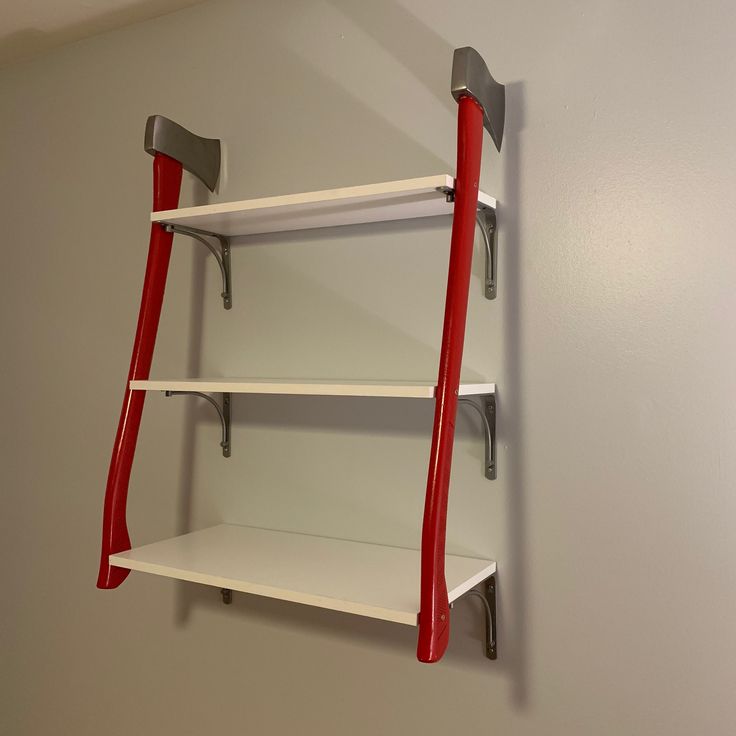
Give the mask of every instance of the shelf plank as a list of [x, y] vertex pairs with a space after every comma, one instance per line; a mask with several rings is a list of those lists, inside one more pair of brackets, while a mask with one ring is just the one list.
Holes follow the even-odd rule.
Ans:
[[[293, 533], [224, 524], [109, 556], [110, 563], [115, 566], [208, 585], [410, 625], [416, 625], [419, 608], [420, 576], [420, 551]], [[489, 560], [446, 555], [446, 574], [450, 603], [496, 572], [496, 563]]]
[[[374, 184], [214, 204], [151, 213], [151, 221], [192, 227], [209, 232], [232, 237], [257, 234], [416, 218], [452, 214], [454, 204], [446, 202], [446, 196], [439, 188], [454, 189], [454, 179], [449, 174], [432, 176]], [[484, 192], [479, 192], [479, 206], [490, 208], [496, 208], [496, 200]]]
[[[129, 383], [132, 390], [183, 391], [265, 394], [309, 395], [365, 397], [412, 398], [433, 399], [436, 394], [436, 384], [430, 381], [392, 381], [352, 380], [342, 381], [310, 379], [210, 378], [151, 380], [134, 380]], [[461, 383], [459, 391], [460, 396], [477, 395], [489, 395], [495, 393], [495, 383]]]

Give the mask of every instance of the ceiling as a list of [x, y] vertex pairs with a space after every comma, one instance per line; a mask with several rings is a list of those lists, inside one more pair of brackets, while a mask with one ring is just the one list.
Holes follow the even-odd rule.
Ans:
[[204, 0], [2, 0], [0, 16], [0, 66], [34, 56], [48, 49], [108, 30], [165, 14], [189, 6], [197, 4]]

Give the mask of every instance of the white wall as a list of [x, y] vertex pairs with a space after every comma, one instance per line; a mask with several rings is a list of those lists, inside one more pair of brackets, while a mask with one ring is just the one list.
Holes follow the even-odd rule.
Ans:
[[[198, 734], [220, 731], [278, 734], [439, 734], [448, 732], [582, 736], [731, 734], [736, 717], [732, 693], [736, 680], [735, 467], [734, 211], [736, 106], [733, 101], [735, 16], [730, 2], [543, 2], [296, 0], [289, 2], [215, 2], [81, 42], [0, 72], [0, 140], [3, 258], [0, 282], [2, 337], [2, 594], [0, 730], [3, 734]], [[487, 144], [481, 184], [501, 201], [499, 300], [482, 299], [481, 258], [475, 261], [464, 375], [499, 382], [499, 481], [483, 480], [477, 419], [462, 415], [454, 463], [448, 541], [451, 550], [497, 558], [500, 571], [500, 659], [492, 664], [482, 657], [480, 612], [473, 601], [454, 608], [451, 648], [442, 663], [427, 668], [414, 660], [414, 630], [242, 595], [225, 608], [213, 590], [134, 573], [116, 592], [95, 590], [105, 476], [130, 352], [146, 252], [151, 161], [141, 148], [145, 116], [159, 112], [226, 144], [226, 172], [214, 197], [187, 178], [182, 203], [218, 201], [453, 171], [456, 105], [448, 93], [452, 48], [475, 46], [508, 92], [507, 130], [501, 157]], [[234, 247], [234, 310], [222, 312], [216, 265], [184, 238], [175, 245], [153, 374], [432, 378], [436, 370], [450, 222], [438, 220], [260, 237]], [[222, 520], [410, 546], [418, 543], [432, 407], [406, 401], [265, 397], [237, 397], [232, 459], [220, 457], [214, 416], [198, 403], [148, 398], [130, 493], [129, 522], [136, 544]]]

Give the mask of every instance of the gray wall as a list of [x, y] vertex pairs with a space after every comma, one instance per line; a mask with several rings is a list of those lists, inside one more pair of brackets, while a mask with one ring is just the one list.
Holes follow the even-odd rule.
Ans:
[[[733, 100], [735, 13], [728, 2], [544, 2], [296, 0], [289, 2], [212, 3], [81, 42], [0, 72], [2, 403], [2, 589], [0, 731], [4, 734], [198, 734], [218, 732], [337, 734], [489, 733], [580, 736], [732, 734], [736, 725], [735, 459], [734, 372], [736, 105]], [[155, 111], [226, 142], [226, 173], [213, 197], [187, 179], [182, 203], [204, 203], [454, 171], [455, 105], [447, 92], [452, 48], [468, 44], [477, 47], [508, 91], [507, 137], [500, 157], [487, 141], [482, 183], [501, 203], [501, 283], [495, 304], [481, 298], [480, 257], [474, 266], [464, 375], [496, 380], [500, 388], [500, 479], [483, 481], [476, 418], [460, 417], [447, 540], [452, 551], [497, 558], [500, 571], [500, 660], [482, 658], [480, 611], [472, 600], [455, 608], [450, 649], [441, 664], [427, 668], [414, 660], [414, 629], [240, 595], [226, 609], [214, 590], [134, 573], [116, 592], [95, 590], [104, 484], [130, 350], [145, 259], [151, 164], [141, 147], [144, 118]], [[184, 238], [176, 242], [153, 374], [433, 378], [438, 355], [449, 222], [438, 220], [255, 238], [234, 248], [235, 309], [222, 312], [215, 264]], [[407, 401], [237, 397], [233, 458], [220, 458], [214, 417], [196, 402], [148, 398], [130, 493], [129, 522], [138, 545], [222, 520], [408, 546], [418, 544], [432, 407]]]

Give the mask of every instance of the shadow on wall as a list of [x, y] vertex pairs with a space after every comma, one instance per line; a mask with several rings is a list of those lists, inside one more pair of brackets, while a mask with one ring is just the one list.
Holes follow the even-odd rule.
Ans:
[[[524, 91], [522, 82], [506, 84], [506, 130], [503, 153], [505, 199], [499, 206], [502, 281], [501, 298], [505, 300], [505, 383], [499, 389], [499, 443], [502, 450], [502, 487], [508, 491], [508, 537], [510, 541], [506, 560], [501, 560], [499, 575], [499, 660], [491, 665], [481, 655], [484, 638], [482, 610], [471, 603], [455, 607], [454, 636], [445, 662], [452, 667], [505, 674], [511, 679], [516, 706], [522, 710], [528, 705], [527, 606], [523, 433], [522, 356], [520, 193], [521, 136], [524, 125]], [[424, 88], [432, 90], [448, 76], [446, 66], [454, 49], [433, 31], [391, 0], [379, 0], [380, 12], [388, 14], [394, 22], [376, 24], [377, 7], [351, 0], [339, 4], [339, 10], [348, 15], [405, 69], [409, 69]], [[229, 614], [270, 621], [327, 636], [369, 642], [372, 647], [415, 655], [416, 632], [398, 625], [251, 596], [236, 594]], [[194, 402], [188, 407], [182, 447], [183, 457], [178, 526], [179, 533], [190, 531], [196, 424], [205, 416]], [[193, 299], [190, 316], [190, 343], [187, 370], [191, 376], [200, 374], [203, 335], [205, 254], [194, 252]], [[218, 591], [180, 582], [178, 586], [176, 624], [186, 626], [192, 606], [221, 607]], [[454, 113], [454, 105], [448, 93], [439, 97], [442, 106]], [[207, 201], [203, 190], [197, 203]]]
[[[195, 475], [195, 442], [199, 408], [196, 401], [188, 401], [182, 432], [181, 473], [180, 487], [178, 497], [177, 535], [185, 534], [191, 530], [192, 502], [194, 489], [193, 482]], [[203, 320], [206, 293], [205, 282], [205, 270], [209, 254], [202, 248], [193, 248], [193, 256], [191, 300], [189, 326], [190, 330], [188, 356], [186, 370], [188, 376], [200, 376], [203, 333]], [[186, 584], [178, 583], [177, 588], [176, 613], [176, 623], [181, 626], [187, 623], [190, 610]], [[209, 198], [205, 186], [197, 181], [194, 198], [194, 206], [206, 204]]]
[[164, 15], [206, 1], [204, 0], [140, 0], [124, 7], [102, 12], [95, 12], [94, 16], [81, 19], [76, 22], [64, 25], [53, 30], [47, 31], [34, 28], [26, 28], [0, 37], [0, 67], [16, 61], [21, 61], [53, 48], [123, 26]]
[[419, 84], [433, 92], [438, 103], [454, 118], [456, 114], [456, 104], [449, 93], [449, 64], [454, 49], [430, 27], [424, 24], [394, 0], [374, 0], [370, 4], [360, 0], [342, 0], [330, 3], [342, 13], [350, 17], [386, 51], [411, 72]]
[[506, 363], [505, 373], [506, 381], [501, 390], [498, 403], [500, 444], [508, 448], [505, 463], [506, 485], [508, 497], [508, 557], [499, 575], [500, 643], [508, 651], [505, 660], [514, 684], [514, 699], [517, 706], [523, 709], [528, 701], [527, 600], [527, 579], [525, 500], [526, 486], [524, 470], [523, 391], [520, 381], [524, 363], [522, 353], [522, 290], [520, 217], [521, 207], [521, 150], [524, 125], [524, 82], [506, 83], [506, 115], [503, 157], [504, 175], [504, 201], [499, 204], [499, 237], [502, 243], [503, 274], [502, 279], [506, 309], [504, 340]]

